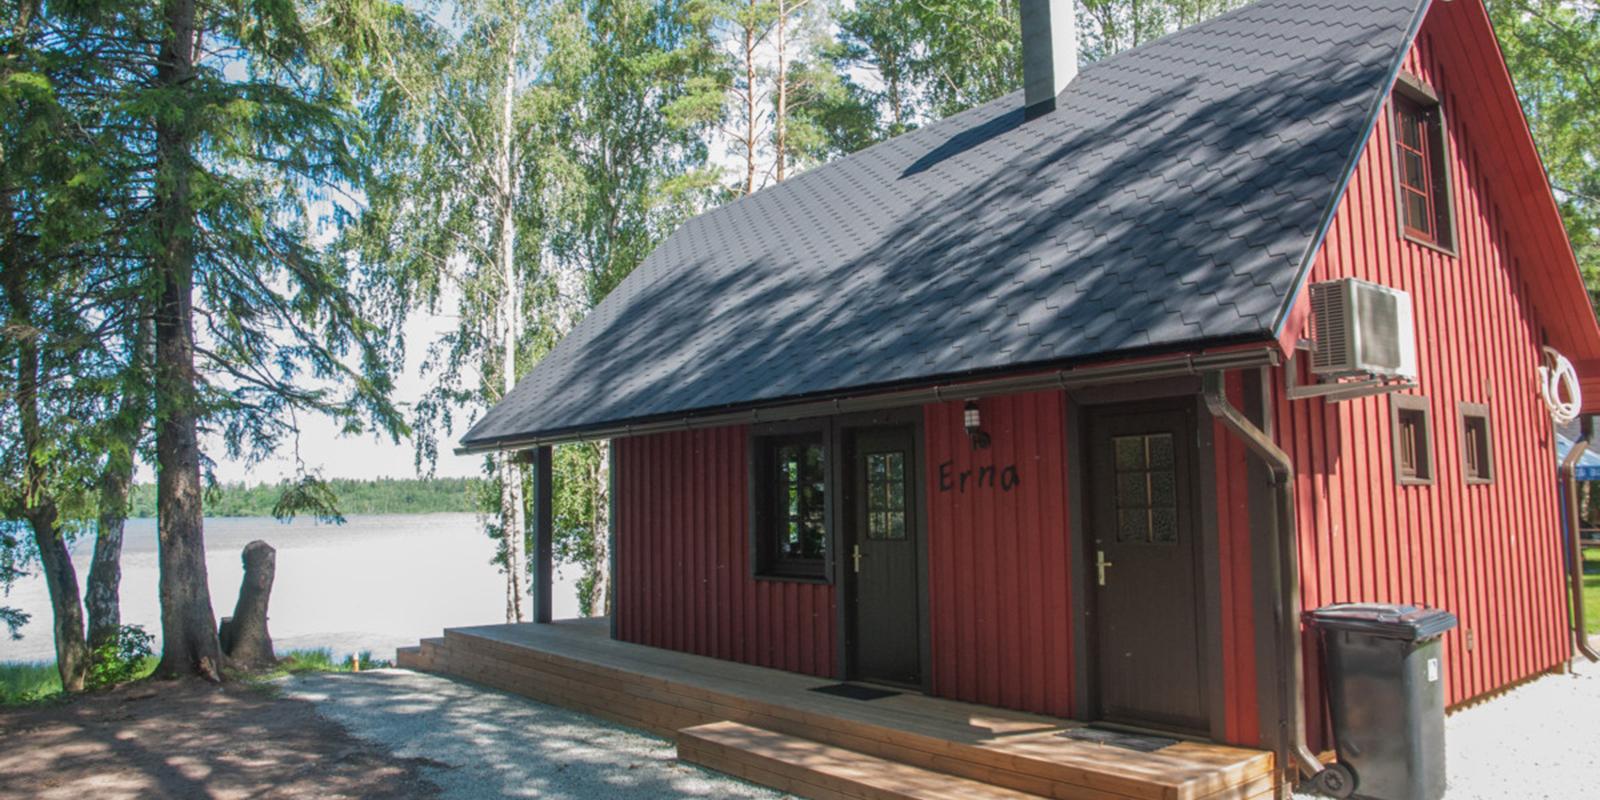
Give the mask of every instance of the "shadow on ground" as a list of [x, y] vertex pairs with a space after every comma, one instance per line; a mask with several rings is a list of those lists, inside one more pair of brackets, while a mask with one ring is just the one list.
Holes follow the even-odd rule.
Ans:
[[340, 726], [316, 714], [311, 704], [248, 686], [145, 682], [64, 702], [0, 711], [0, 798], [207, 798], [436, 797], [439, 789], [420, 775], [423, 759], [394, 759], [378, 745], [351, 737]]

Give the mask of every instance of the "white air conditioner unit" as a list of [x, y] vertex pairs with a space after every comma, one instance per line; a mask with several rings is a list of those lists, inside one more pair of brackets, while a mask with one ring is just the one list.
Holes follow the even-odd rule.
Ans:
[[1414, 380], [1417, 374], [1415, 332], [1411, 299], [1407, 292], [1352, 278], [1310, 285], [1315, 345], [1310, 363], [1313, 374], [1326, 377], [1367, 376]]

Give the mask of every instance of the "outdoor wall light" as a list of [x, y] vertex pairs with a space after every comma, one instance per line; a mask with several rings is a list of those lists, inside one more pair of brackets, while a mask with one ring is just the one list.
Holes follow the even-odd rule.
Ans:
[[964, 405], [963, 416], [963, 423], [972, 445], [973, 449], [982, 449], [989, 447], [990, 441], [988, 434], [981, 430], [981, 418], [979, 406], [976, 400], [967, 400]]

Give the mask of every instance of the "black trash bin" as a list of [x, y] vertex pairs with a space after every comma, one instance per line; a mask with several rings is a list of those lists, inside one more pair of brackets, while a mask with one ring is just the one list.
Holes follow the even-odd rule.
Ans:
[[1351, 775], [1336, 768], [1319, 777], [1318, 787], [1338, 796], [1354, 796], [1379, 800], [1440, 800], [1446, 789], [1444, 738], [1444, 685], [1440, 637], [1458, 623], [1451, 612], [1408, 605], [1370, 604], [1338, 604], [1312, 611], [1307, 615], [1321, 633], [1326, 663], [1325, 672], [1338, 761]]

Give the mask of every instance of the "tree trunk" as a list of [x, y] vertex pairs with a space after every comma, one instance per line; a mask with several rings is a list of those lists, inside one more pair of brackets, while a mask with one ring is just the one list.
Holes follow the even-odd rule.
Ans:
[[128, 375], [124, 382], [107, 459], [100, 478], [97, 536], [87, 581], [86, 604], [89, 626], [89, 647], [93, 650], [114, 641], [120, 629], [120, 560], [137, 450], [149, 416], [148, 394], [143, 371], [150, 364], [151, 327], [143, 308], [130, 324]]
[[[743, 29], [743, 63], [746, 80], [746, 126], [744, 138], [746, 149], [746, 171], [743, 194], [749, 196], [755, 189], [757, 166], [757, 140], [758, 122], [756, 106], [756, 94], [757, 90], [755, 52], [757, 46], [755, 26], [757, 22], [750, 20]], [[756, 0], [751, 0], [750, 5], [753, 10], [756, 5]]]
[[501, 475], [501, 523], [504, 536], [505, 570], [507, 583], [506, 592], [506, 622], [511, 623], [524, 622], [527, 603], [527, 549], [523, 510], [524, 496], [521, 470], [512, 453], [505, 453], [496, 457]]
[[258, 540], [250, 542], [243, 550], [242, 557], [244, 569], [239, 596], [232, 617], [224, 619], [218, 635], [228, 657], [240, 666], [249, 669], [261, 669], [273, 667], [277, 661], [268, 628], [268, 610], [271, 591], [275, 576], [275, 549], [263, 541]]
[[775, 168], [775, 181], [781, 183], [785, 178], [787, 147], [786, 139], [787, 133], [788, 96], [786, 23], [787, 17], [791, 10], [783, 0], [778, 0], [776, 24], [776, 74], [775, 78], [776, 110], [774, 122]]
[[102, 473], [99, 496], [100, 508], [96, 539], [88, 577], [85, 601], [88, 615], [88, 640], [91, 651], [114, 641], [121, 626], [120, 609], [120, 563], [129, 492], [133, 473], [133, 458], [120, 458], [114, 454]]
[[593, 547], [594, 557], [592, 566], [594, 578], [590, 596], [590, 607], [601, 615], [609, 616], [611, 612], [609, 579], [610, 575], [610, 486], [609, 482], [610, 466], [610, 442], [601, 442], [596, 445], [597, 457], [590, 479], [593, 487]]
[[899, 135], [905, 131], [902, 112], [902, 94], [900, 73], [901, 69], [896, 53], [880, 58], [880, 71], [884, 73], [887, 86], [887, 95], [891, 108], [891, 125], [888, 132], [891, 137]]
[[16, 380], [13, 397], [17, 409], [18, 431], [24, 454], [21, 513], [30, 524], [51, 602], [57, 667], [64, 691], [75, 692], [83, 690], [89, 662], [77, 576], [59, 521], [58, 508], [49, 484], [45, 459], [53, 457], [46, 451], [43, 428], [39, 417], [40, 351], [27, 284], [27, 268], [6, 265], [4, 287], [12, 336], [16, 336]]
[[89, 663], [89, 652], [84, 636], [84, 619], [80, 601], [77, 577], [53, 504], [30, 509], [30, 519], [52, 607], [56, 663], [64, 691], [78, 692], [84, 689]]
[[[516, 382], [516, 350], [519, 331], [520, 289], [515, 260], [516, 231], [515, 203], [519, 182], [513, 171], [513, 116], [515, 101], [515, 76], [521, 32], [513, 23], [505, 70], [500, 134], [495, 157], [496, 183], [499, 190], [499, 237], [497, 256], [502, 277], [502, 295], [499, 299], [503, 373], [502, 398], [511, 392]], [[507, 582], [506, 620], [509, 624], [523, 621], [525, 613], [527, 564], [522, 473], [513, 454], [506, 453], [497, 458], [501, 484], [500, 513]]]
[[[154, 265], [161, 289], [155, 319], [156, 454], [159, 528], [159, 586], [163, 651], [157, 674], [168, 677], [194, 675], [220, 681], [221, 651], [209, 592], [204, 546], [193, 329], [194, 229], [191, 191], [192, 123], [181, 114], [159, 116], [155, 126], [158, 169], [154, 200], [158, 242]], [[192, 74], [196, 31], [195, 0], [167, 0], [164, 10], [168, 24], [154, 81], [159, 88], [176, 94], [182, 106]]]

